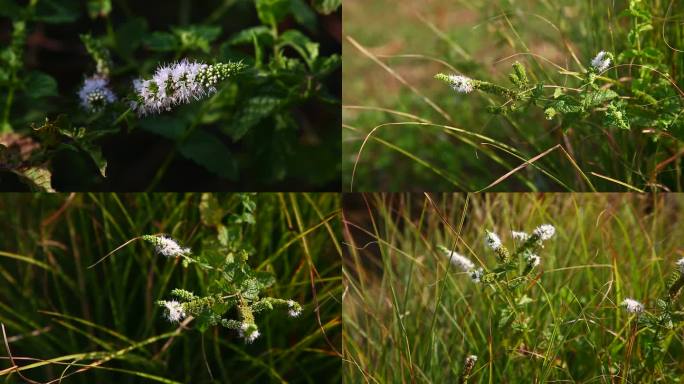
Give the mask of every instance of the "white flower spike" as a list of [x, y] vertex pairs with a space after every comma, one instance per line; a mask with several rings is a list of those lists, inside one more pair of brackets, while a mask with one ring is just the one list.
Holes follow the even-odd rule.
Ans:
[[527, 255], [526, 260], [527, 264], [532, 268], [533, 268], [537, 267], [540, 263], [541, 260], [539, 256], [535, 254], [532, 254], [528, 256]]
[[78, 93], [82, 107], [89, 112], [96, 112], [104, 108], [108, 104], [110, 104], [116, 101], [116, 96], [109, 87], [107, 79], [103, 77], [95, 75], [95, 76], [85, 79], [83, 84]]
[[490, 231], [486, 231], [485, 241], [485, 245], [495, 251], [501, 248], [502, 247], [502, 243], [500, 239], [496, 233]]
[[179, 322], [186, 317], [186, 313], [181, 303], [177, 301], [174, 300], [170, 301], [163, 302], [166, 309], [166, 317], [170, 322], [175, 323]]
[[446, 255], [450, 259], [452, 264], [464, 272], [468, 272], [476, 267], [471, 260], [464, 256], [454, 251], [445, 250]]
[[471, 79], [465, 76], [459, 75], [449, 75], [448, 79], [451, 84], [452, 88], [458, 92], [461, 93], [467, 94], [473, 91], [474, 87]]
[[610, 66], [611, 62], [611, 58], [607, 51], [601, 51], [591, 60], [591, 65], [596, 71], [600, 73], [605, 71]]
[[297, 305], [299, 304], [293, 300], [288, 300], [287, 304], [289, 308], [288, 312], [289, 316], [294, 318], [299, 316], [301, 313], [301, 306]]
[[555, 228], [552, 225], [548, 224], [543, 224], [538, 227], [533, 231], [533, 235], [538, 236], [541, 241], [545, 241], [549, 239], [554, 236], [555, 232]]
[[220, 63], [209, 65], [184, 59], [171, 65], [159, 67], [151, 79], [134, 79], [133, 86], [138, 100], [131, 101], [131, 108], [141, 115], [145, 115], [169, 111], [175, 106], [203, 98], [216, 92], [216, 86], [219, 82], [240, 72], [245, 66], [240, 63]]
[[182, 248], [176, 241], [169, 237], [165, 236], [157, 236], [155, 243], [155, 251], [160, 254], [167, 257], [177, 257], [187, 255], [191, 253], [191, 250], [188, 248]]
[[518, 231], [511, 231], [512, 237], [516, 240], [523, 243], [527, 241], [529, 239], [530, 235], [524, 232]]
[[260, 335], [257, 326], [254, 324], [250, 324], [243, 322], [240, 327], [239, 331], [239, 335], [245, 340], [245, 343], [250, 344], [254, 342]]
[[635, 300], [630, 298], [626, 298], [620, 305], [624, 306], [629, 313], [638, 314], [642, 313], [644, 310], [644, 305], [639, 302]]
[[484, 275], [484, 270], [481, 268], [477, 268], [479, 269], [472, 269], [470, 273], [470, 276], [473, 282], [478, 283], [480, 283], [482, 278]]

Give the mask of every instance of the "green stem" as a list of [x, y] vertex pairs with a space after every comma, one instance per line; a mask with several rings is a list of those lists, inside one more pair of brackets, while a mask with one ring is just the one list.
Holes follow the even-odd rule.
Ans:
[[9, 123], [9, 119], [11, 107], [13, 100], [15, 89], [13, 84], [15, 79], [14, 72], [11, 77], [12, 79], [12, 84], [9, 89], [3, 114], [2, 126], [0, 128], [0, 133], [9, 133], [13, 131]]

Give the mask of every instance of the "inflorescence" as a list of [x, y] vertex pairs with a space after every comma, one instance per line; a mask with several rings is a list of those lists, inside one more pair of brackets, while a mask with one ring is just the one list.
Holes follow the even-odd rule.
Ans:
[[145, 115], [169, 111], [175, 106], [188, 103], [194, 100], [199, 100], [216, 92], [216, 85], [220, 82], [239, 73], [245, 66], [241, 63], [219, 63], [210, 65], [185, 59], [174, 64], [160, 66], [151, 79], [135, 79], [133, 85], [137, 99], [131, 102], [131, 108], [141, 115]]
[[610, 66], [612, 58], [611, 54], [605, 51], [600, 51], [591, 61], [591, 65], [594, 70], [599, 73], [604, 72]]
[[[520, 243], [512, 254], [503, 244], [499, 236], [493, 231], [485, 231], [484, 243], [486, 247], [494, 251], [497, 255], [500, 263], [505, 267], [504, 270], [511, 268], [515, 260], [520, 259], [525, 262], [525, 269], [522, 275], [526, 275], [541, 264], [541, 257], [534, 251], [543, 247], [543, 242], [552, 238], [555, 234], [555, 228], [549, 224], [543, 224], [534, 229], [531, 235], [524, 232], [512, 231], [512, 237]], [[483, 282], [487, 283], [491, 282], [496, 273], [485, 273], [484, 268], [477, 268], [473, 262], [468, 258], [443, 246], [438, 246], [449, 259], [452, 264], [462, 271], [468, 273], [471, 279], [476, 283]]]
[[[183, 289], [173, 289], [170, 294], [176, 298], [172, 300], [161, 300], [156, 303], [165, 309], [165, 318], [172, 323], [177, 323], [190, 316], [197, 317], [205, 317], [211, 325], [220, 325], [237, 331], [239, 335], [247, 343], [252, 343], [261, 335], [255, 321], [255, 314], [267, 310], [272, 310], [276, 307], [286, 308], [289, 316], [294, 318], [300, 316], [302, 312], [302, 306], [293, 299], [286, 300], [269, 297], [260, 298], [252, 294], [244, 294], [239, 290], [233, 294], [214, 294], [206, 296], [198, 296], [191, 292]], [[183, 258], [184, 262], [195, 262], [191, 257], [191, 249], [182, 247], [176, 240], [164, 235], [142, 235], [141, 239], [154, 245], [156, 253], [171, 258]], [[212, 310], [218, 306], [235, 306], [237, 310], [238, 320], [223, 318]], [[247, 283], [257, 284], [256, 279], [247, 277], [243, 277]], [[204, 268], [209, 267], [200, 263]]]
[[191, 254], [190, 248], [184, 248], [179, 245], [177, 241], [167, 236], [163, 235], [143, 235], [142, 239], [155, 245], [155, 251], [159, 254], [171, 258], [176, 257], [187, 256]]
[[644, 305], [639, 302], [635, 300], [630, 298], [625, 298], [621, 304], [629, 313], [638, 314], [642, 313], [644, 310]]
[[85, 79], [83, 84], [78, 93], [82, 107], [89, 112], [96, 112], [101, 110], [108, 104], [110, 104], [116, 101], [116, 96], [109, 87], [109, 80], [105, 77], [97, 75]]

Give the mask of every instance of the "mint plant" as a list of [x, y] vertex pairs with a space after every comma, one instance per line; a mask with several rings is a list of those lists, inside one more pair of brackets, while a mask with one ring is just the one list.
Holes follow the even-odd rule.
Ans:
[[[581, 135], [591, 134], [591, 129], [602, 128], [630, 132], [636, 139], [647, 138], [653, 145], [644, 144], [640, 151], [652, 161], [664, 162], [641, 182], [641, 186], [647, 185], [659, 189], [674, 185], [668, 175], [664, 175], [666, 181], [658, 184], [659, 173], [670, 161], [658, 154], [662, 146], [679, 148], [684, 137], [684, 122], [680, 117], [683, 108], [682, 99], [683, 94], [671, 76], [665, 60], [667, 53], [648, 43], [647, 33], [655, 33], [654, 26], [658, 21], [643, 0], [630, 0], [627, 8], [619, 16], [631, 24], [626, 47], [616, 54], [601, 49], [591, 60], [585, 59], [586, 68], [579, 71], [561, 70], [564, 80], [562, 84], [550, 84], [540, 79], [533, 82], [527, 72], [525, 66], [519, 62], [515, 62], [508, 77], [510, 84], [498, 84], [484, 80], [472, 79], [463, 75], [438, 73], [435, 78], [449, 85], [457, 92], [466, 94], [476, 90], [495, 96], [504, 101], [489, 105], [488, 111], [512, 120], [533, 115], [533, 109], [541, 109], [545, 118], [558, 123], [565, 133], [571, 130]], [[627, 183], [633, 183], [637, 175], [633, 176]]]
[[211, 195], [205, 195], [203, 203], [204, 223], [215, 225], [217, 229], [216, 239], [204, 241], [200, 252], [196, 255], [190, 248], [181, 246], [179, 242], [168, 236], [159, 234], [143, 235], [130, 240], [124, 246], [138, 239], [151, 244], [158, 255], [168, 260], [179, 260], [185, 268], [195, 268], [211, 282], [206, 291], [200, 294], [181, 288], [172, 289], [167, 300], [158, 300], [157, 305], [163, 309], [165, 318], [172, 323], [178, 323], [187, 319], [194, 319], [197, 329], [204, 331], [211, 327], [222, 326], [236, 331], [246, 343], [253, 343], [260, 335], [257, 319], [258, 314], [277, 309], [283, 309], [292, 318], [298, 317], [304, 308], [294, 300], [264, 296], [262, 292], [276, 281], [271, 273], [253, 270], [248, 263], [250, 253], [240, 241], [241, 226], [254, 224], [253, 211], [256, 206], [249, 195], [241, 195], [241, 213], [229, 215], [227, 227], [221, 223], [221, 217], [217, 217], [215, 213], [219, 205], [218, 200]]
[[[517, 338], [531, 330], [529, 323], [530, 319], [524, 314], [524, 307], [533, 301], [526, 293], [527, 289], [523, 283], [528, 282], [532, 279], [532, 272], [541, 264], [541, 258], [538, 254], [543, 247], [543, 243], [553, 237], [556, 229], [551, 225], [545, 224], [537, 227], [529, 234], [524, 232], [512, 231], [512, 238], [517, 241], [513, 253], [506, 247], [495, 232], [485, 231], [484, 245], [496, 254], [498, 265], [490, 269], [485, 267], [478, 267], [468, 258], [443, 246], [439, 247], [449, 259], [450, 263], [469, 275], [473, 282], [489, 289], [485, 291], [501, 304], [496, 307], [501, 308], [497, 316], [498, 327], [504, 329], [509, 327], [515, 331], [510, 337]], [[464, 373], [470, 370], [464, 369]]]
[[[133, 10], [126, 4], [107, 1], [37, 0], [25, 2], [7, 0], [0, 11], [0, 23], [12, 32], [0, 53], [0, 189], [61, 190], [100, 189], [157, 190], [181, 181], [227, 189], [238, 183], [245, 190], [296, 180], [305, 184], [302, 188], [337, 184], [336, 171], [339, 156], [330, 156], [317, 163], [304, 161], [314, 151], [339, 149], [338, 98], [334, 74], [340, 66], [339, 42], [333, 42], [324, 29], [325, 16], [339, 11], [341, 1], [259, 0], [195, 8], [191, 13], [190, 0], [181, 0], [178, 20], [154, 12], [161, 3], [151, 2]], [[48, 51], [40, 61], [26, 60], [27, 47], [42, 54], [42, 47], [31, 46], [32, 36], [41, 34], [44, 28], [65, 32], [53, 43], [71, 47], [55, 60]], [[140, 152], [135, 163], [127, 151]], [[183, 174], [172, 171], [173, 166], [184, 169]], [[26, 139], [39, 145], [25, 146]], [[150, 25], [164, 25], [157, 31]], [[77, 166], [79, 178], [72, 173]]]
[[[677, 267], [670, 275], [667, 280], [667, 293], [656, 300], [656, 306], [649, 310], [640, 302], [630, 298], [625, 299], [621, 304], [632, 317], [628, 321], [632, 323], [630, 336], [636, 338], [636, 345], [643, 347], [644, 357], [639, 364], [631, 365], [629, 374], [644, 379], [650, 378], [659, 371], [667, 371], [661, 365], [665, 356], [673, 345], [673, 341], [680, 332], [684, 324], [684, 310], [678, 300], [684, 285], [684, 257], [676, 263]], [[677, 372], [672, 372], [674, 378]]]

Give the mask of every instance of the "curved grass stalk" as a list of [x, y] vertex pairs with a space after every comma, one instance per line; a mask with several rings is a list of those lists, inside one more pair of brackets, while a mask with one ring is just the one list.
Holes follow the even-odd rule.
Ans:
[[358, 50], [380, 66], [392, 76], [408, 88], [448, 121], [451, 122], [452, 120], [448, 113], [441, 108], [429, 98], [421, 93], [419, 90], [410, 84], [399, 74], [382, 61], [377, 58], [377, 56], [372, 53], [350, 36], [346, 36], [346, 39]]

